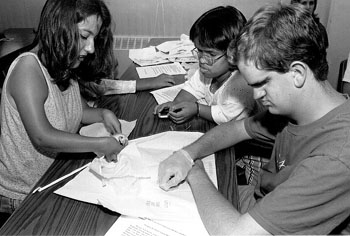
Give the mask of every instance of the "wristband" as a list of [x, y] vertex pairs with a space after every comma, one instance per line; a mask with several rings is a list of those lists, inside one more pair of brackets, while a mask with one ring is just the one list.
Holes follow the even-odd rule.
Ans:
[[179, 152], [181, 152], [190, 163], [191, 166], [195, 165], [194, 164], [194, 162], [189, 153], [183, 149], [180, 149]]
[[118, 134], [111, 136], [116, 139], [118, 143], [119, 143], [123, 146], [126, 146], [128, 143], [128, 139], [125, 135], [121, 134]]

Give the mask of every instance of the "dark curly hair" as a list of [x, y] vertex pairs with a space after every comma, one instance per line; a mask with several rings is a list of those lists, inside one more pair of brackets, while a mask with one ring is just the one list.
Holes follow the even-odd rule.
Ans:
[[[114, 72], [117, 64], [112, 51], [113, 37], [111, 30], [111, 15], [105, 3], [101, 0], [47, 0], [42, 11], [36, 37], [39, 47], [38, 56], [48, 71], [54, 82], [64, 90], [69, 87], [71, 79], [95, 80], [99, 78], [113, 77]], [[95, 53], [87, 56], [87, 57], [76, 70], [71, 67], [79, 56], [79, 32], [77, 24], [92, 15], [96, 15], [101, 18], [102, 23], [100, 31], [94, 40], [95, 49]]]

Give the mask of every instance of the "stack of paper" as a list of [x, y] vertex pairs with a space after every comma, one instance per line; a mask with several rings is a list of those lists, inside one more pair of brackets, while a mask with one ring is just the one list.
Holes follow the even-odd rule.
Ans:
[[140, 49], [130, 49], [129, 52], [129, 58], [134, 62], [140, 66], [147, 66], [161, 64], [167, 63], [171, 62], [167, 59], [166, 54], [162, 53], [163, 52], [158, 52], [154, 46], [149, 47]]
[[181, 35], [180, 40], [167, 41], [157, 46], [151, 46], [146, 48], [138, 49], [133, 49], [129, 50], [129, 58], [137, 64], [141, 66], [146, 66], [162, 64], [172, 62], [197, 62], [197, 61], [192, 54], [192, 50], [194, 47], [194, 45], [187, 35]]

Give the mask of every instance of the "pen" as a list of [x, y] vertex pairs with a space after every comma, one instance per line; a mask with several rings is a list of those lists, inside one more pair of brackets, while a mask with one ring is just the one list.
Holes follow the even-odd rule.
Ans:
[[50, 187], [63, 180], [80, 171], [84, 169], [90, 165], [91, 163], [91, 162], [73, 171], [72, 172], [61, 177], [47, 185], [43, 187], [39, 187], [34, 190], [33, 193], [38, 192], [36, 191], [40, 192]]

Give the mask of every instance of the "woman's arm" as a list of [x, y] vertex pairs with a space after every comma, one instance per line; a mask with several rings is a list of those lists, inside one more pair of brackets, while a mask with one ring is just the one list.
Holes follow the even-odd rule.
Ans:
[[140, 91], [154, 89], [159, 89], [165, 87], [169, 87], [175, 85], [175, 80], [173, 76], [164, 74], [162, 74], [158, 76], [153, 78], [142, 79], [138, 79], [136, 82], [136, 91]]
[[100, 122], [104, 123], [107, 130], [109, 132], [113, 135], [113, 134], [117, 134], [122, 132], [121, 129], [121, 125], [119, 121], [113, 112], [107, 109], [99, 108], [93, 108], [89, 106], [88, 105], [84, 99], [82, 97], [83, 115], [81, 124], [90, 124]]
[[113, 137], [99, 138], [84, 137], [77, 134], [74, 134], [58, 130], [51, 125], [45, 113], [44, 104], [48, 96], [48, 88], [44, 76], [38, 63], [34, 57], [25, 57], [20, 59], [11, 74], [7, 85], [10, 99], [12, 98], [15, 106], [16, 106], [24, 126], [29, 137], [34, 146], [39, 146], [47, 150], [57, 152], [94, 152], [103, 153], [106, 155], [111, 155], [119, 152], [123, 148]]

